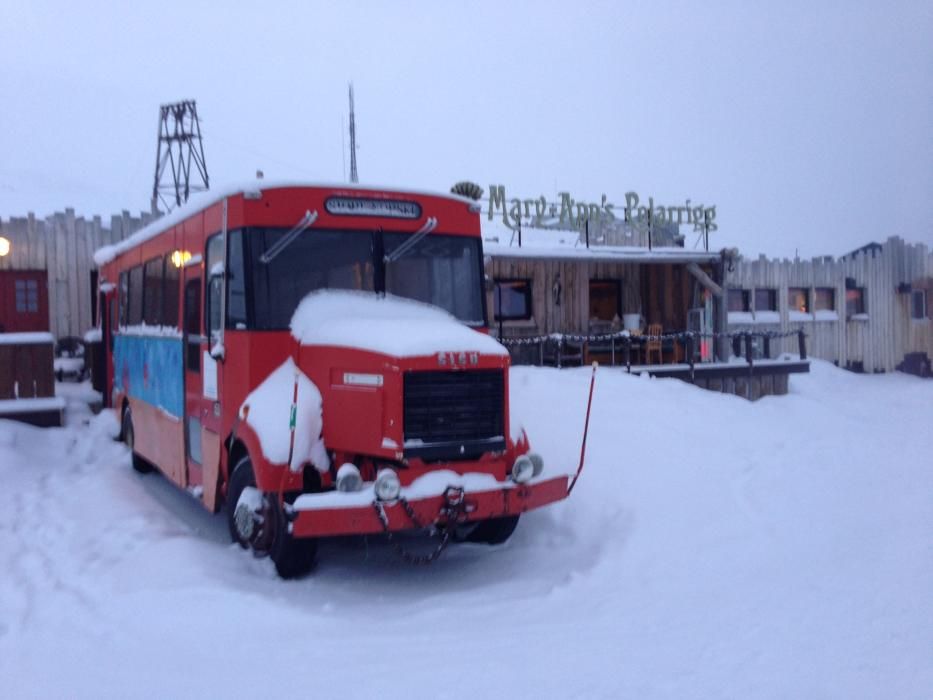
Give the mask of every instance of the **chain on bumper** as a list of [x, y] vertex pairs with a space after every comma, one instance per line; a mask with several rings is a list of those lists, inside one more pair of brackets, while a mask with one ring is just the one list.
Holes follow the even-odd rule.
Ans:
[[[467, 505], [463, 488], [449, 486], [444, 493], [444, 503], [439, 512], [439, 516], [435, 523], [423, 524], [406, 498], [400, 497], [398, 502], [415, 528], [424, 529], [434, 527], [439, 541], [429, 554], [416, 554], [404, 548], [391, 530], [383, 501], [373, 500], [373, 506], [384, 532], [400, 557], [409, 564], [425, 565], [436, 561], [449, 544], [456, 525], [464, 522], [470, 509]], [[435, 527], [442, 522], [443, 528]]]

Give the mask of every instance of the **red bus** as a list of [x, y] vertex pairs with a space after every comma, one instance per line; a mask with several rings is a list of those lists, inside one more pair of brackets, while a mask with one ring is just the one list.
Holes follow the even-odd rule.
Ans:
[[232, 540], [260, 555], [270, 555], [281, 577], [301, 576], [313, 566], [317, 538], [433, 527], [447, 539], [455, 528], [473, 541], [499, 543], [511, 536], [521, 513], [566, 497], [569, 475], [548, 470], [518, 427], [508, 425], [508, 352], [488, 334], [479, 209], [474, 201], [455, 196], [341, 186], [284, 185], [206, 194], [118, 244], [99, 250], [101, 324], [107, 371], [105, 398], [118, 417], [137, 470], [158, 469], [215, 513], [224, 506]]

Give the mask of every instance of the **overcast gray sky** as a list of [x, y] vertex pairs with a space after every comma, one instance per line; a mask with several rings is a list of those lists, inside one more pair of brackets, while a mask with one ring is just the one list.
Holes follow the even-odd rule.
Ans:
[[718, 227], [711, 245], [736, 245], [747, 255], [839, 254], [894, 234], [933, 245], [933, 2], [733, 2], [689, 3], [512, 2], [476, 3], [226, 2], [90, 3], [3, 0], [0, 7], [0, 220], [33, 211], [42, 216], [71, 205], [82, 215], [148, 209], [154, 171], [159, 104], [194, 97], [201, 115], [208, 169], [214, 185], [247, 179], [260, 167], [268, 177], [342, 181], [345, 171], [341, 118], [346, 126], [348, 80], [355, 82], [361, 182], [445, 190], [460, 179], [505, 184], [509, 196], [531, 197], [568, 190], [576, 199], [622, 201], [627, 190], [665, 205], [716, 204]]

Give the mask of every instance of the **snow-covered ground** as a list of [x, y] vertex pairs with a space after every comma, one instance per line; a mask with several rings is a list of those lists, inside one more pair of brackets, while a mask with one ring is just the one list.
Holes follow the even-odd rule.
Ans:
[[[227, 543], [224, 524], [156, 475], [136, 475], [123, 446], [110, 440], [116, 422], [81, 410], [79, 389], [69, 399], [69, 426], [48, 431], [0, 421], [0, 482], [3, 492], [0, 538], [0, 697], [249, 697], [254, 696], [335, 697], [930, 698], [933, 689], [933, 383], [902, 375], [857, 376], [814, 361], [812, 374], [791, 377], [791, 394], [750, 403], [669, 380], [642, 379], [609, 369], [599, 371], [585, 472], [570, 500], [524, 517], [513, 539], [504, 546], [457, 545], [432, 567], [409, 568], [380, 539], [328, 541], [315, 574], [303, 581], [282, 582], [270, 566]], [[547, 460], [577, 461], [589, 370], [513, 369], [512, 407]]]

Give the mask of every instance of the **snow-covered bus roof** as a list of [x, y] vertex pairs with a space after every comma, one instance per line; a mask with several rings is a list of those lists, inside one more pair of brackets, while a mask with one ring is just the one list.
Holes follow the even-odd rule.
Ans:
[[687, 249], [680, 247], [658, 247], [616, 246], [591, 244], [588, 248], [578, 232], [570, 230], [544, 229], [527, 227], [522, 229], [521, 246], [518, 245], [518, 234], [497, 220], [490, 221], [484, 216], [481, 222], [484, 254], [498, 258], [585, 260], [643, 263], [699, 263], [715, 261], [721, 257], [719, 252]]
[[438, 197], [471, 205], [478, 205], [474, 200], [448, 192], [444, 193], [425, 190], [408, 189], [391, 186], [367, 185], [355, 183], [336, 182], [281, 181], [251, 180], [244, 182], [234, 183], [207, 191], [193, 194], [186, 203], [166, 215], [155, 220], [122, 241], [99, 248], [94, 254], [94, 262], [100, 267], [110, 262], [119, 255], [136, 247], [182, 221], [224, 199], [242, 193], [259, 193], [266, 190], [292, 188], [317, 188], [338, 191], [355, 191]]

